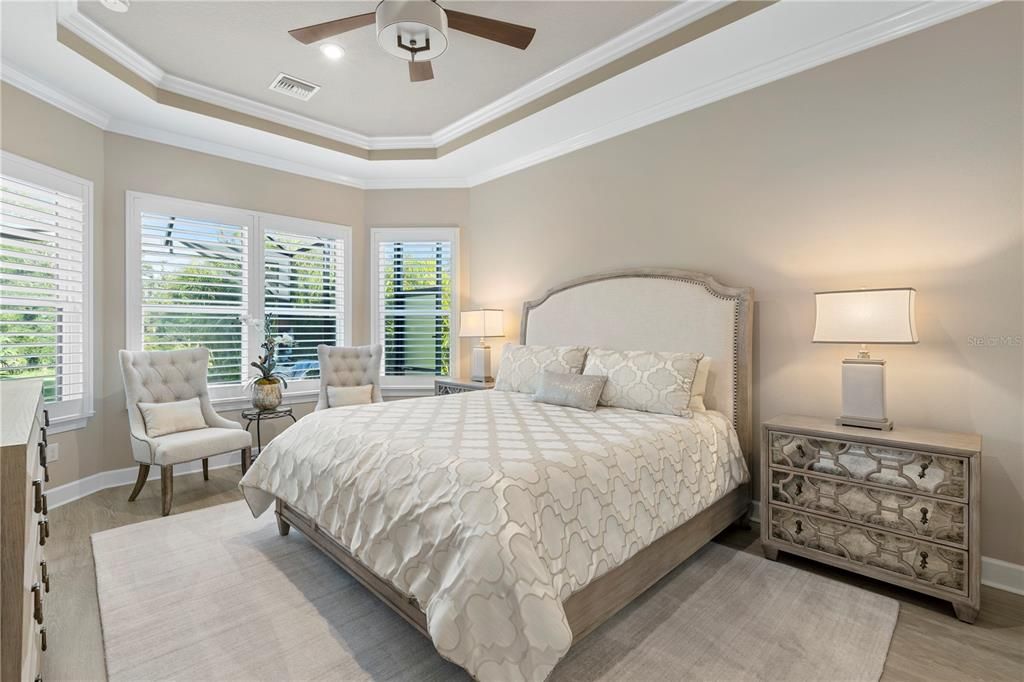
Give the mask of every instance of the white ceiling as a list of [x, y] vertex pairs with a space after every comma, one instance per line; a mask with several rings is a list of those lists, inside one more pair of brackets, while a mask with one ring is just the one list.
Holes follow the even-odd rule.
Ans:
[[[529, 48], [523, 51], [453, 30], [448, 50], [434, 61], [435, 80], [410, 84], [405, 62], [385, 53], [377, 43], [374, 26], [363, 27], [328, 40], [345, 48], [345, 58], [334, 63], [322, 56], [317, 44], [305, 46], [288, 35], [287, 30], [375, 10], [376, 2], [212, 2], [152, 0], [134, 1], [127, 13], [114, 13], [93, 0], [78, 3], [81, 12], [167, 73], [312, 118], [325, 123], [368, 136], [429, 135], [677, 3], [643, 1], [590, 1], [444, 2], [447, 8], [534, 27], [538, 30]], [[266, 89], [280, 71], [323, 86], [308, 103]]]
[[[157, 103], [55, 40], [58, 6], [53, 0], [30, 1], [4, 0], [0, 4], [0, 79], [107, 130], [363, 188], [472, 186], [813, 67], [905, 35], [985, 6], [987, 2], [958, 1], [804, 2], [785, 0], [631, 69], [434, 160], [372, 161]], [[691, 19], [724, 3], [688, 3], [679, 9], [695, 6]], [[545, 75], [524, 88], [543, 93], [540, 83], [551, 83], [551, 77]]]

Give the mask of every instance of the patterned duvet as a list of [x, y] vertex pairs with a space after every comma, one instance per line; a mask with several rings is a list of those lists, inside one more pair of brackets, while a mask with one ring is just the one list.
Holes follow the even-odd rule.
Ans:
[[749, 478], [734, 429], [724, 416], [712, 411], [687, 418], [603, 407], [591, 412], [533, 402], [530, 395], [492, 390], [315, 411], [272, 441], [239, 484], [255, 516], [265, 512], [276, 496], [310, 517], [368, 567], [403, 594], [414, 596], [425, 612], [429, 632], [439, 654], [465, 668], [479, 680], [543, 680], [568, 650], [572, 637], [561, 603], [573, 593], [691, 518]]

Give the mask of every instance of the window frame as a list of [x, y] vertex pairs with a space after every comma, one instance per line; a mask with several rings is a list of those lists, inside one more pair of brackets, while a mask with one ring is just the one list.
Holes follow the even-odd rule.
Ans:
[[[160, 212], [202, 219], [211, 219], [245, 227], [247, 231], [245, 266], [247, 291], [246, 314], [253, 319], [263, 320], [265, 305], [265, 268], [264, 245], [266, 230], [341, 240], [344, 249], [342, 271], [336, 275], [338, 285], [343, 287], [343, 295], [337, 299], [343, 306], [343, 314], [335, 316], [342, 326], [335, 342], [344, 346], [352, 337], [352, 229], [348, 226], [135, 191], [127, 191], [125, 207], [125, 295], [125, 349], [141, 350], [143, 340], [141, 279], [142, 275], [141, 244], [142, 237], [141, 216], [143, 212]], [[211, 402], [223, 409], [238, 409], [250, 405], [245, 383], [256, 373], [247, 364], [259, 355], [262, 338], [243, 329], [245, 340], [243, 354], [243, 381], [236, 384], [210, 385]], [[289, 404], [314, 400], [319, 392], [319, 378], [288, 381], [289, 387], [284, 392], [284, 403]]]
[[94, 413], [95, 372], [94, 367], [95, 332], [94, 244], [94, 183], [89, 180], [9, 152], [0, 150], [0, 166], [4, 175], [52, 190], [78, 196], [83, 202], [82, 266], [83, 306], [83, 350], [82, 355], [84, 362], [82, 398], [46, 403], [50, 421], [49, 433], [57, 433], [84, 428]]
[[390, 395], [421, 394], [427, 389], [432, 390], [435, 378], [449, 378], [458, 376], [459, 357], [459, 316], [461, 291], [459, 278], [460, 248], [460, 228], [455, 226], [392, 227], [386, 226], [373, 226], [370, 231], [370, 323], [371, 343], [385, 345], [380, 337], [379, 300], [380, 270], [379, 251], [380, 243], [387, 241], [451, 241], [451, 280], [452, 284], [450, 318], [450, 345], [449, 374], [430, 376], [423, 375], [403, 376], [387, 376], [383, 374], [387, 359], [382, 357], [380, 381], [382, 390]]

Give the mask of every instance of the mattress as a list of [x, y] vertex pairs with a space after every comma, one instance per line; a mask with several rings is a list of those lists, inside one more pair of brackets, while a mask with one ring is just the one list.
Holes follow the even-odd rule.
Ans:
[[562, 604], [569, 596], [688, 520], [750, 478], [730, 421], [718, 412], [695, 413], [688, 418], [604, 407], [592, 412], [534, 402], [529, 395], [493, 390], [315, 411], [271, 441], [239, 484], [254, 515], [264, 513], [277, 497], [304, 514], [404, 596], [414, 597], [426, 615], [427, 629], [439, 653], [481, 680], [543, 680], [569, 649], [572, 637]]

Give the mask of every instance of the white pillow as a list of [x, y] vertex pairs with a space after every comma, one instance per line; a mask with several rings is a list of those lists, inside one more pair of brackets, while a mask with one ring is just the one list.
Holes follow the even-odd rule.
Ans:
[[568, 374], [579, 374], [582, 370], [587, 351], [585, 346], [553, 346], [506, 344], [503, 350], [501, 362], [495, 382], [495, 390], [528, 393], [534, 394], [538, 387], [540, 378], [545, 371]]
[[606, 376], [607, 380], [600, 399], [600, 405], [657, 413], [687, 416], [691, 414], [689, 406], [698, 365], [703, 353], [680, 353], [637, 351], [620, 351], [591, 348], [587, 355], [584, 375]]
[[372, 403], [372, 398], [373, 384], [344, 387], [329, 386], [326, 388], [328, 407], [338, 407], [368, 404]]
[[142, 414], [146, 428], [146, 432], [149, 437], [157, 437], [180, 432], [207, 428], [198, 396], [190, 399], [163, 403], [137, 403], [138, 407]]
[[698, 363], [696, 374], [693, 383], [689, 405], [689, 409], [696, 411], [706, 411], [706, 406], [704, 400], [704, 396], [706, 392], [712, 359], [710, 357], [704, 356]]

